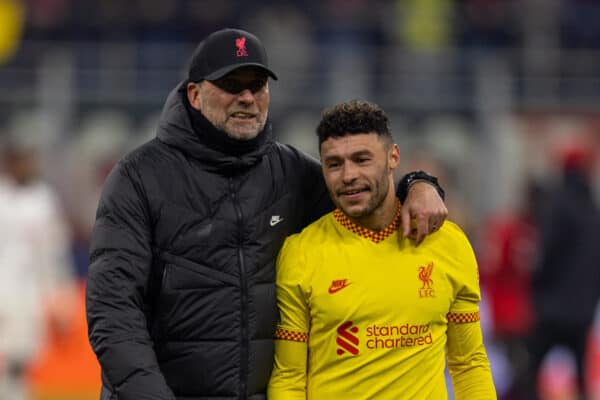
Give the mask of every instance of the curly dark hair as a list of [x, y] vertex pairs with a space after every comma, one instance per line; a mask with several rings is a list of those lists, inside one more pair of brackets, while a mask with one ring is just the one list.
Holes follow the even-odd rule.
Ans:
[[342, 137], [348, 135], [374, 132], [389, 143], [393, 142], [387, 116], [381, 107], [374, 103], [362, 100], [352, 100], [334, 106], [323, 111], [321, 119], [316, 130], [316, 133], [319, 139], [319, 148], [325, 140], [331, 137]]

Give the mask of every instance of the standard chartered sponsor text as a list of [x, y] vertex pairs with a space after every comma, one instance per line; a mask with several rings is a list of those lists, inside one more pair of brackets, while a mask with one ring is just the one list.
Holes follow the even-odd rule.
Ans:
[[382, 349], [399, 348], [429, 345], [433, 344], [432, 336], [430, 330], [430, 323], [424, 324], [411, 324], [407, 323], [398, 325], [385, 325], [381, 326], [375, 324], [371, 325], [366, 328], [366, 334], [367, 338], [366, 343], [367, 348], [372, 349]]

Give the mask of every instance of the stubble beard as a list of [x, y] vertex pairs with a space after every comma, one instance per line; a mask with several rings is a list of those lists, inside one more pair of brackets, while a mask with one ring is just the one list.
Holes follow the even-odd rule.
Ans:
[[220, 115], [216, 112], [212, 112], [213, 108], [211, 104], [209, 104], [207, 100], [203, 100], [202, 107], [204, 117], [217, 129], [225, 133], [229, 137], [236, 140], [245, 141], [254, 139], [264, 128], [266, 124], [268, 113], [265, 114], [263, 120], [257, 122], [254, 128], [250, 129], [243, 127], [232, 128], [228, 126], [228, 114]]
[[232, 139], [244, 141], [251, 140], [257, 137], [260, 132], [264, 129], [266, 122], [266, 117], [264, 121], [258, 122], [253, 129], [244, 129], [242, 128], [238, 129], [234, 129], [228, 128], [226, 122], [222, 124], [224, 126], [218, 128], [226, 133], [228, 137], [232, 138]]
[[379, 180], [376, 181], [374, 186], [372, 189], [372, 195], [365, 206], [361, 209], [352, 212], [344, 208], [338, 200], [336, 206], [347, 216], [354, 219], [359, 219], [371, 216], [376, 210], [382, 206], [387, 196], [390, 187], [386, 171], [388, 170], [388, 163], [386, 162], [384, 171]]
[[386, 180], [386, 186], [388, 187], [383, 188], [379, 185], [376, 186], [371, 197], [368, 202], [366, 206], [361, 209], [353, 211], [348, 210], [339, 205], [340, 209], [349, 217], [356, 219], [364, 218], [370, 216], [384, 203], [389, 187]]

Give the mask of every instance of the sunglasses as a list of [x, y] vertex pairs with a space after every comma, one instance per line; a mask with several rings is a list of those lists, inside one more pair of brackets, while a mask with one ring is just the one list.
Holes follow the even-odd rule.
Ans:
[[249, 81], [242, 81], [232, 78], [223, 78], [216, 80], [210, 82], [221, 89], [231, 94], [238, 94], [247, 89], [251, 91], [254, 94], [261, 90], [266, 84], [268, 78], [264, 78], [256, 79]]

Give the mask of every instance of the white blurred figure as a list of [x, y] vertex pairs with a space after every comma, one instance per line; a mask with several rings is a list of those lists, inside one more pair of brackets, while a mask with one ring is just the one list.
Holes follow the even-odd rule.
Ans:
[[74, 281], [68, 230], [60, 208], [59, 200], [51, 187], [38, 178], [36, 163], [36, 149], [28, 145], [14, 142], [5, 144], [2, 157], [3, 170], [0, 176], [0, 286], [0, 373], [0, 399], [22, 400], [28, 398], [23, 376], [28, 365], [44, 342], [48, 324], [53, 323], [58, 330], [65, 329], [73, 316], [72, 303], [69, 296], [73, 295]]

